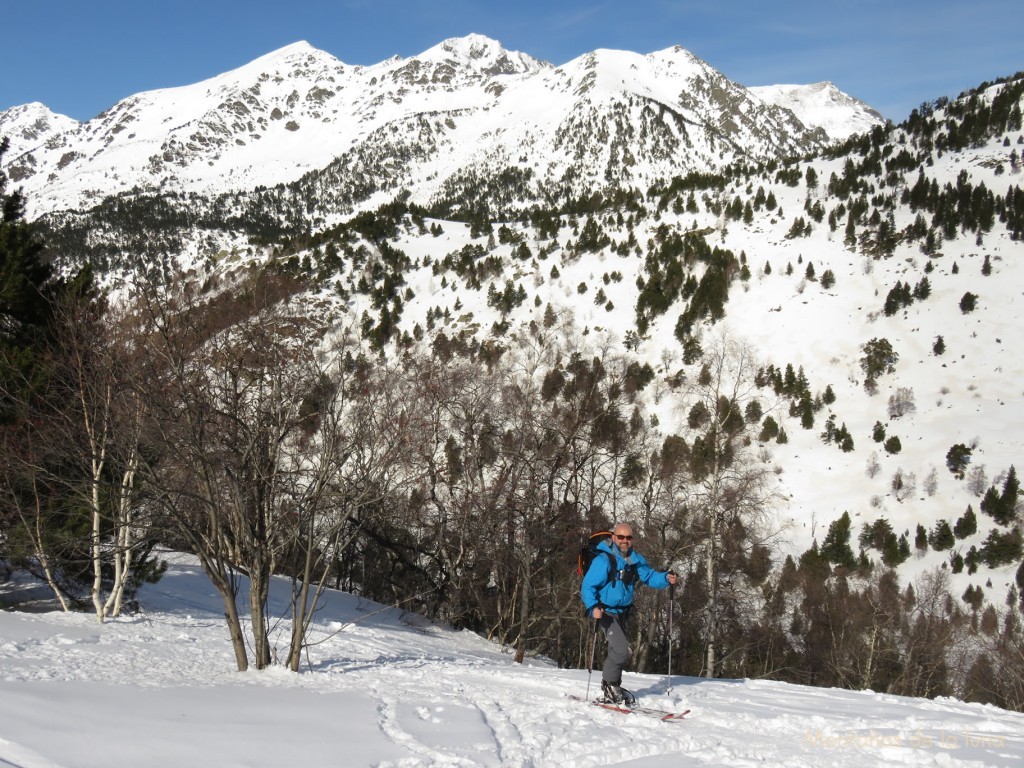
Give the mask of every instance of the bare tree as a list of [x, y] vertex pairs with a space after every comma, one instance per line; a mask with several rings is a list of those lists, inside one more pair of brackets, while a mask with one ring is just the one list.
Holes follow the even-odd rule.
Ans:
[[614, 506], [614, 479], [629, 431], [620, 410], [624, 389], [619, 378], [625, 369], [610, 353], [592, 358], [573, 353], [581, 342], [571, 320], [549, 311], [542, 322], [512, 332], [498, 355], [485, 351], [481, 359], [420, 360], [416, 362], [424, 413], [429, 414], [418, 457], [425, 467], [422, 483], [414, 495], [416, 529], [427, 537], [430, 578], [447, 598], [442, 611], [515, 648], [520, 661], [531, 647], [558, 654], [563, 637], [579, 627], [578, 596], [567, 558], [578, 549], [581, 533], [593, 524], [607, 525], [606, 516]]
[[197, 556], [222, 598], [238, 669], [248, 668], [248, 653], [236, 600], [246, 577], [254, 662], [259, 669], [272, 663], [269, 634], [268, 595], [271, 576], [277, 571], [286, 548], [295, 543], [298, 518], [316, 512], [333, 468], [331, 461], [306, 462], [311, 401], [322, 382], [316, 353], [326, 327], [291, 300], [300, 286], [286, 279], [258, 273], [244, 277], [230, 292], [204, 293], [188, 282], [176, 290], [149, 287], [140, 294], [141, 308], [150, 330], [141, 360], [139, 384], [147, 407], [146, 433], [159, 460], [142, 465], [156, 499], [168, 513], [178, 535]]
[[893, 493], [897, 500], [901, 502], [912, 496], [916, 493], [916, 474], [905, 472], [902, 468], [898, 468], [891, 481], [891, 488]]
[[762, 536], [777, 498], [770, 467], [755, 458], [744, 414], [747, 403], [755, 397], [756, 362], [751, 348], [724, 337], [706, 347], [702, 370], [688, 393], [687, 403], [692, 408], [699, 403], [707, 420], [697, 420], [690, 465], [696, 513], [701, 519], [702, 553], [708, 601], [706, 613], [706, 657], [704, 674], [710, 678], [716, 675], [723, 590], [730, 549], [747, 546]]
[[294, 510], [293, 542], [291, 547], [297, 554], [291, 602], [292, 628], [286, 664], [297, 672], [318, 604], [335, 562], [359, 529], [358, 523], [379, 509], [400, 490], [411, 486], [417, 479], [417, 470], [409, 456], [421, 426], [409, 379], [394, 367], [382, 362], [352, 365], [353, 340], [343, 333], [318, 357], [320, 387], [304, 409], [307, 433], [282, 455], [281, 467], [288, 508]]
[[867, 461], [866, 472], [867, 476], [872, 479], [876, 477], [881, 470], [881, 468], [877, 452], [872, 452]]
[[985, 493], [988, 487], [988, 482], [987, 473], [984, 465], [974, 465], [967, 473], [967, 488], [974, 496], [979, 497]]
[[[60, 329], [54, 349], [54, 383], [69, 395], [69, 406], [60, 411], [59, 433], [72, 461], [80, 457], [86, 482], [71, 489], [90, 513], [91, 598], [98, 620], [120, 615], [127, 590], [132, 583], [136, 558], [146, 546], [150, 528], [136, 517], [136, 477], [139, 469], [142, 409], [137, 392], [132, 389], [128, 367], [135, 358], [138, 340], [137, 329], [131, 318], [107, 305], [102, 299], [69, 295], [55, 312]], [[103, 596], [104, 568], [110, 564], [114, 575], [107, 596]]]
[[[150, 545], [148, 524], [135, 517], [135, 477], [139, 460], [140, 409], [125, 374], [131, 359], [132, 328], [98, 296], [68, 290], [53, 304], [53, 336], [47, 354], [47, 373], [43, 390], [19, 400], [21, 417], [16, 428], [6, 433], [5, 447], [13, 448], [4, 464], [8, 499], [20, 499], [18, 515], [24, 536], [32, 542], [35, 560], [66, 610], [83, 591], [80, 582], [89, 578], [91, 600], [99, 622], [121, 613], [126, 593], [136, 582], [136, 566], [146, 567], [144, 552]], [[83, 528], [74, 521], [83, 514], [87, 519], [87, 537], [67, 533]]]
[[890, 418], [898, 418], [909, 413], [916, 411], [916, 404], [913, 389], [908, 387], [898, 387], [888, 400], [888, 411]]
[[498, 460], [502, 445], [501, 393], [498, 373], [464, 356], [442, 361], [436, 357], [421, 356], [410, 361], [409, 376], [416, 385], [416, 405], [421, 416], [413, 462], [418, 468], [417, 481], [401, 524], [415, 533], [423, 544], [427, 561], [421, 575], [425, 586], [431, 586], [429, 610], [447, 620], [492, 634], [496, 625], [487, 595], [501, 543], [497, 539], [500, 494], [504, 481]]

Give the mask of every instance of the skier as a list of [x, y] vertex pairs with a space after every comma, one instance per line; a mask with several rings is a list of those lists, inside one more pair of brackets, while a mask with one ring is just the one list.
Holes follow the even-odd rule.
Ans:
[[631, 652], [628, 644], [627, 623], [633, 602], [634, 584], [638, 580], [652, 588], [663, 589], [677, 583], [677, 575], [671, 571], [663, 572], [652, 569], [643, 556], [632, 549], [633, 533], [631, 526], [620, 523], [614, 527], [611, 539], [600, 542], [596, 548], [607, 555], [594, 557], [583, 579], [581, 587], [581, 596], [585, 609], [605, 634], [608, 650], [602, 673], [602, 690], [604, 700], [609, 703], [633, 705], [636, 700], [629, 691], [621, 687], [622, 671], [630, 659]]

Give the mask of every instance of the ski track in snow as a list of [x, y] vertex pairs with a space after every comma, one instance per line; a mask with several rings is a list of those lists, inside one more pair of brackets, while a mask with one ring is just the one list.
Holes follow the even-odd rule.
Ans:
[[[230, 766], [322, 765], [345, 744], [346, 764], [393, 768], [494, 766], [593, 768], [599, 766], [774, 766], [789, 768], [885, 766], [1018, 766], [1024, 763], [1024, 715], [951, 700], [920, 700], [875, 693], [803, 687], [758, 680], [705, 680], [676, 676], [669, 694], [666, 676], [628, 674], [625, 681], [646, 706], [693, 712], [677, 724], [606, 711], [565, 697], [586, 692], [587, 671], [558, 669], [538, 659], [519, 666], [499, 647], [467, 632], [456, 632], [342, 593], [328, 595], [300, 674], [276, 666], [261, 672], [236, 673], [226, 630], [212, 595], [180, 597], [183, 584], [202, 585], [195, 568], [178, 565], [142, 593], [155, 607], [138, 616], [114, 619], [100, 626], [90, 614], [0, 613], [0, 768], [83, 768], [134, 764], [142, 753], [153, 768], [191, 763]], [[600, 672], [590, 679], [590, 696], [596, 695]], [[286, 630], [279, 630], [277, 647], [287, 645]]]

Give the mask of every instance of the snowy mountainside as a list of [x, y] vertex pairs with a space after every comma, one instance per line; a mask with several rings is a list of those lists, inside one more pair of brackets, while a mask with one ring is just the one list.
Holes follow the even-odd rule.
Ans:
[[445, 181], [471, 175], [494, 175], [510, 167], [532, 177], [533, 190], [566, 186], [576, 195], [613, 184], [647, 186], [656, 178], [721, 166], [739, 157], [763, 158], [812, 150], [863, 128], [866, 119], [835, 99], [804, 110], [798, 94], [781, 106], [753, 94], [679, 47], [646, 55], [601, 49], [555, 68], [479, 35], [450, 39], [410, 59], [396, 57], [371, 66], [351, 66], [303, 42], [284, 47], [237, 69], [196, 84], [135, 94], [83, 124], [47, 115], [45, 108], [16, 108], [0, 113], [0, 135], [11, 135], [12, 149], [5, 159], [8, 176], [25, 190], [33, 217], [50, 211], [88, 207], [111, 195], [142, 192], [225, 193], [289, 183], [332, 165], [343, 179], [364, 169], [384, 190], [407, 189], [423, 204], [444, 189]]
[[861, 101], [843, 93], [831, 81], [805, 85], [788, 85], [754, 86], [748, 90], [766, 102], [791, 110], [805, 125], [822, 127], [832, 139], [844, 139], [858, 133], [866, 133], [876, 126], [884, 123], [884, 118], [875, 110]]
[[[142, 587], [140, 613], [99, 624], [87, 613], [0, 611], [0, 764], [30, 768], [149, 765], [158, 768], [185, 765], [330, 765], [343, 750], [346, 766], [535, 766], [539, 768], [643, 765], [668, 768], [684, 761], [720, 766], [862, 766], [1016, 766], [1024, 749], [1024, 715], [985, 705], [902, 697], [872, 692], [814, 688], [762, 680], [703, 679], [679, 675], [626, 673], [624, 681], [647, 705], [691, 710], [686, 720], [675, 724], [613, 713], [565, 698], [588, 693], [587, 671], [559, 669], [542, 658], [517, 666], [505, 649], [468, 632], [457, 632], [395, 607], [386, 607], [350, 594], [328, 591], [315, 618], [308, 655], [299, 674], [275, 666], [263, 671], [233, 672], [220, 604], [200, 567], [191, 559], [170, 554], [171, 565], [159, 583]], [[287, 581], [275, 578], [270, 597], [282, 643], [288, 644]]]
[[[775, 540], [782, 552], [797, 555], [825, 537], [830, 525], [847, 512], [852, 518], [854, 542], [864, 526], [884, 517], [914, 551], [899, 570], [907, 582], [936, 569], [949, 573], [954, 596], [969, 586], [985, 589], [990, 600], [999, 605], [1013, 584], [1018, 562], [951, 573], [952, 559], [982, 548], [991, 531], [1003, 530], [978, 509], [984, 491], [1003, 482], [1010, 467], [1024, 466], [1024, 404], [1020, 382], [1024, 370], [1008, 346], [1022, 320], [1020, 239], [999, 222], [982, 236], [958, 228], [929, 256], [921, 240], [903, 234], [886, 256], [872, 250], [873, 229], [865, 213], [856, 246], [847, 243], [841, 216], [833, 229], [823, 214], [844, 205], [828, 191], [833, 179], [843, 179], [851, 156], [803, 160], [789, 167], [788, 180], [772, 172], [732, 179], [721, 191], [697, 191], [694, 211], [687, 211], [685, 191], [659, 208], [657, 215], [612, 210], [567, 217], [553, 237], [520, 222], [494, 223], [510, 233], [499, 244], [459, 222], [426, 219], [431, 236], [407, 221], [392, 242], [417, 265], [402, 275], [408, 290], [399, 325], [407, 334], [444, 314], [444, 332], [484, 335], [505, 320], [515, 327], [541, 321], [547, 304], [568, 309], [595, 349], [623, 349], [626, 332], [635, 328], [640, 279], [649, 278], [643, 257], [663, 231], [701, 233], [709, 244], [730, 251], [746, 265], [750, 276], [733, 280], [722, 322], [702, 325], [697, 334], [709, 340], [722, 333], [752, 345], [763, 363], [803, 370], [816, 397], [831, 387], [837, 400], [816, 413], [808, 429], [789, 411], [790, 403], [766, 390], [762, 396], [786, 430], [789, 442], [766, 445], [782, 497]], [[1002, 198], [1021, 185], [1012, 157], [1019, 152], [1019, 128], [963, 150], [944, 153], [905, 171], [891, 184], [895, 200], [914, 186], [920, 173], [953, 190], [961, 180]], [[685, 430], [685, 414], [671, 382], [684, 365], [675, 327], [686, 301], [677, 299], [670, 310], [655, 318], [634, 354], [658, 373], [647, 398], [665, 431]], [[456, 275], [438, 269], [438, 260], [476, 246], [501, 259], [504, 270], [474, 290]], [[978, 516], [978, 530], [947, 548], [913, 548], [918, 525], [930, 534], [942, 520], [952, 526], [970, 506]], [[875, 338], [889, 341], [898, 359], [893, 372], [879, 377], [875, 391], [865, 389], [864, 347]], [[887, 295], [898, 284], [918, 285], [927, 279], [930, 295], [886, 314]], [[509, 283], [523, 287], [526, 299], [506, 316], [490, 302], [488, 295]], [[972, 476], [957, 478], [946, 465], [947, 452], [957, 443], [973, 447]], [[730, 200], [759, 198], [762, 192], [774, 200], [772, 209], [761, 203], [749, 222], [722, 212]], [[342, 276], [354, 318], [377, 310], [356, 289], [357, 276]], [[907, 232], [921, 214], [906, 204], [892, 204], [892, 230]], [[823, 438], [831, 415], [835, 428], [845, 427], [853, 437], [850, 452]], [[592, 250], [581, 245], [582, 232], [593, 224], [609, 236], [609, 243]], [[913, 143], [905, 131], [896, 130], [882, 154], [895, 159], [898, 147]], [[901, 446], [892, 452], [873, 437], [876, 423]], [[909, 391], [913, 406], [894, 414], [889, 403]], [[975, 310], [964, 313], [959, 304], [966, 293], [979, 297]], [[821, 206], [820, 222], [807, 212]], [[533, 258], [519, 258], [523, 243]], [[817, 178], [812, 187], [806, 180], [810, 169]], [[940, 336], [946, 351], [932, 349]], [[794, 235], [798, 219], [808, 227]], [[636, 225], [622, 225], [624, 212]]]
[[[936, 127], [919, 136], [907, 122], [883, 139], [851, 139], [848, 149], [799, 161], [778, 160], [706, 183], [679, 174], [590, 213], [554, 216], [554, 231], [518, 220], [496, 220], [486, 228], [453, 219], [475, 192], [485, 208], [500, 209], [499, 197], [517, 194], [487, 169], [537, 158], [485, 143], [486, 136], [515, 134], [514, 145], [543, 140], [539, 120], [560, 110], [549, 138], [568, 152], [543, 154], [553, 176], [567, 177], [574, 167], [611, 167], [611, 154], [634, 150], [636, 142], [588, 141], [587, 115], [614, 101], [622, 133], [683, 136], [706, 115], [683, 111], [684, 84], [713, 92], [722, 105], [735, 95], [738, 121], [749, 106], [739, 91], [681, 48], [644, 56], [600, 50], [557, 68], [524, 59], [506, 59], [483, 38], [446, 43], [421, 56], [424, 62], [385, 61], [369, 79], [421, 80], [442, 91], [454, 65], [476, 52], [479, 67], [512, 73], [473, 92], [482, 104], [498, 89], [509, 100], [476, 109], [470, 99], [449, 116], [418, 112], [403, 123], [381, 123], [362, 146], [298, 183], [252, 196], [314, 212], [298, 231], [317, 235], [319, 245], [305, 252], [277, 243], [296, 264], [306, 260], [327, 294], [338, 290], [351, 317], [380, 313], [359, 283], [370, 272], [363, 259], [326, 264], [324, 246], [338, 248], [344, 239], [328, 230], [356, 201], [351, 182], [357, 175], [366, 186], [364, 198], [417, 200], [401, 191], [406, 169], [416, 165], [448, 195], [450, 217], [404, 222], [389, 239], [414, 265], [397, 278], [409, 290], [391, 316], [403, 334], [445, 315], [444, 331], [486, 337], [497, 325], [537, 322], [548, 304], [571, 311], [596, 348], [622, 348], [626, 332], [637, 327], [638, 281], [651, 278], [645, 260], [665, 232], [694, 233], [743, 262], [750, 276], [732, 280], [723, 322], [700, 324], [697, 335], [728, 332], [752, 345], [765, 363], [804, 370], [814, 395], [832, 387], [837, 402], [817, 412], [805, 430], [782, 397], [776, 407], [790, 442], [769, 447], [782, 497], [776, 540], [784, 553], [798, 554], [824, 538], [831, 524], [848, 512], [855, 532], [883, 517], [912, 545], [919, 525], [931, 532], [942, 520], [952, 526], [970, 505], [976, 514], [985, 488], [1002, 483], [1010, 466], [1024, 466], [1019, 362], [1008, 353], [1012, 329], [1020, 325], [1021, 239], [1000, 220], [983, 232], [964, 223], [936, 224], [940, 211], [920, 210], [905, 199], [923, 178], [937, 188], [987, 190], [1003, 201], [1021, 184], [1020, 126], [936, 152], [936, 142], [949, 146], [966, 99], [948, 104], [933, 115]], [[667, 432], [680, 426], [682, 406], [670, 382], [683, 365], [675, 326], [688, 301], [673, 295], [670, 309], [655, 318], [633, 354], [657, 371], [649, 402]], [[187, 264], [216, 263], [221, 270], [270, 253], [252, 234], [213, 223], [182, 231], [180, 255]], [[978, 531], [949, 548], [917, 550], [901, 567], [907, 577], [950, 567], [953, 559], [981, 549], [994, 524], [980, 513]], [[953, 593], [982, 586], [997, 605], [1013, 583], [1015, 564], [952, 574]], [[502, 269], [474, 289], [438, 263], [469, 248], [497, 259]], [[894, 372], [880, 377], [875, 395], [864, 390], [863, 347], [875, 338], [889, 341], [898, 357]], [[886, 314], [887, 294], [901, 283], [918, 285], [927, 278], [932, 295]], [[957, 443], [973, 448], [972, 477], [956, 478], [946, 466], [946, 453]], [[528, 298], [504, 316], [489, 298], [512, 282]], [[117, 244], [119, 223], [82, 218], [87, 235]], [[834, 426], [851, 432], [852, 451], [821, 438], [833, 413]], [[889, 400], [909, 389], [916, 408], [890, 417]], [[877, 423], [902, 446], [894, 453], [872, 437]], [[670, 103], [673, 118], [649, 123], [652, 104]], [[980, 297], [975, 310], [964, 314], [958, 304], [966, 293]], [[510, 103], [531, 107], [531, 118], [516, 122]], [[993, 105], [1005, 86], [987, 87], [980, 98]], [[462, 170], [452, 173], [443, 158], [461, 155]], [[918, 219], [926, 232], [945, 232], [934, 245], [916, 228]], [[882, 254], [877, 243], [882, 228], [894, 234]], [[373, 254], [378, 245], [360, 236], [357, 248]], [[836, 101], [828, 85], [812, 89], [823, 99]], [[412, 90], [388, 92], [396, 99], [414, 99]], [[947, 346], [944, 355], [932, 352], [939, 336]], [[847, 232], [854, 207], [858, 209], [852, 239]], [[607, 236], [585, 244], [587, 231]], [[454, 122], [477, 109], [474, 121]], [[834, 285], [820, 279], [830, 270]]]
[[11, 108], [0, 114], [0, 137], [5, 138], [11, 143], [11, 151], [19, 154], [25, 147], [48, 145], [57, 136], [75, 131], [81, 125], [72, 118], [55, 113], [39, 102], [32, 103]]

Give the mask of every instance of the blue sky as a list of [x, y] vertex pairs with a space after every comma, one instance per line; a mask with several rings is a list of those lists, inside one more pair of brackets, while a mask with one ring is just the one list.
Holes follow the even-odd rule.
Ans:
[[559, 65], [599, 47], [647, 53], [680, 44], [732, 79], [747, 86], [829, 80], [897, 122], [918, 105], [1024, 69], [1021, 0], [775, 0], [589, 0], [173, 0], [7, 0], [0, 5], [0, 110], [35, 100], [79, 120], [90, 119], [126, 96], [145, 90], [190, 84], [235, 68], [290, 43], [304, 40], [349, 64], [373, 64], [394, 55], [413, 56], [447, 38], [480, 32], [505, 45]]

